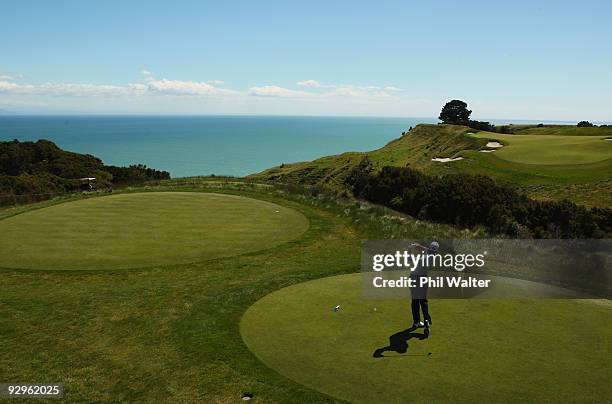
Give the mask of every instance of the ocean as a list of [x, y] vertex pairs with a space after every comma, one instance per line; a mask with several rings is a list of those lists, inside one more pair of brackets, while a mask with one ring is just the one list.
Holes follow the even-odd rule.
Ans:
[[437, 122], [432, 118], [307, 117], [238, 116], [0, 116], [0, 140], [31, 140], [46, 139], [52, 141], [65, 150], [95, 155], [103, 160], [105, 164], [122, 166], [140, 163], [156, 169], [169, 171], [172, 177], [179, 177], [214, 174], [219, 175], [245, 176], [284, 163], [312, 160], [323, 156], [350, 151], [365, 151], [379, 148], [416, 124]]

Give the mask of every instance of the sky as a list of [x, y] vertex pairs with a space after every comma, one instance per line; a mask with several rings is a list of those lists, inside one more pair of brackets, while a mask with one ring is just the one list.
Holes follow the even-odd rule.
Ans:
[[612, 2], [608, 1], [356, 1], [152, 1], [61, 1], [0, 0], [0, 114], [205, 114], [324, 115], [434, 117], [447, 100], [460, 99], [469, 103], [474, 119], [587, 120], [597, 122], [612, 121]]

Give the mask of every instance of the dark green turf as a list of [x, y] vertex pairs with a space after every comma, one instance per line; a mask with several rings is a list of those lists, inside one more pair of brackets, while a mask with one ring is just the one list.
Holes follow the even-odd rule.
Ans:
[[[355, 402], [379, 403], [384, 402], [605, 402], [611, 395], [609, 356], [612, 352], [612, 305], [606, 300], [429, 300], [434, 323], [428, 339], [420, 340], [417, 334], [422, 334], [422, 330], [414, 331], [406, 352], [385, 351], [380, 359], [373, 357], [374, 350], [389, 346], [389, 336], [408, 329], [412, 322], [409, 300], [364, 300], [361, 296], [361, 278], [359, 273], [317, 280], [286, 288], [268, 295], [250, 308], [242, 319], [241, 332], [249, 348], [266, 364], [289, 378], [339, 398]], [[330, 309], [338, 304], [342, 307], [337, 313]]]

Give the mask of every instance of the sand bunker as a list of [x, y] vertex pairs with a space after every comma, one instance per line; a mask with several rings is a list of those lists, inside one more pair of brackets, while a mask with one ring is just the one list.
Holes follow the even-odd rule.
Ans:
[[431, 161], [442, 162], [446, 163], [447, 162], [451, 162], [461, 160], [463, 160], [463, 157], [458, 157], [454, 158], [432, 158]]
[[494, 149], [492, 150], [480, 150], [480, 152], [489, 153], [497, 151]]
[[612, 141], [612, 138], [605, 138], [604, 140]]
[[486, 144], [486, 147], [493, 148], [500, 148], [504, 146], [500, 143], [496, 141], [491, 141]]

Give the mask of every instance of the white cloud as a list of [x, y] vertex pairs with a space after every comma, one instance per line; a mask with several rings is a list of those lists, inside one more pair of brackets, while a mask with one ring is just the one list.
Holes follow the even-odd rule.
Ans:
[[306, 80], [297, 82], [298, 85], [315, 89], [326, 89], [317, 91], [297, 91], [273, 85], [258, 87], [252, 87], [249, 91], [250, 95], [273, 97], [297, 98], [310, 97], [327, 98], [331, 97], [362, 98], [373, 98], [394, 97], [390, 92], [400, 90], [395, 87], [392, 89], [375, 86], [364, 86], [331, 84], [323, 84], [314, 80]]
[[238, 92], [231, 90], [219, 88], [205, 82], [183, 81], [162, 79], [158, 80], [152, 78], [143, 83], [131, 83], [124, 86], [97, 84], [51, 83], [46, 83], [38, 85], [22, 84], [18, 84], [7, 81], [0, 81], [0, 92], [16, 94], [45, 95], [68, 96], [116, 96], [158, 94], [185, 95], [203, 96], [230, 95], [238, 94]]
[[98, 85], [94, 84], [55, 83], [46, 83], [39, 85], [23, 84], [18, 84], [4, 81], [0, 81], [0, 92], [7, 92], [15, 94], [31, 94], [75, 96], [79, 96], [90, 95], [94, 96], [115, 95], [122, 95], [130, 92], [131, 86]]
[[0, 92], [5, 92], [12, 91], [16, 90], [19, 86], [17, 84], [6, 81], [0, 81]]
[[142, 71], [141, 79], [130, 83], [118, 85], [89, 83], [51, 82], [40, 84], [31, 84], [9, 80], [0, 80], [0, 97], [11, 108], [27, 111], [29, 105], [32, 110], [47, 110], [104, 112], [121, 111], [141, 112], [148, 111], [200, 111], [230, 113], [234, 111], [242, 113], [267, 113], [281, 110], [290, 113], [331, 114], [373, 114], [379, 113], [390, 114], [407, 100], [394, 92], [399, 90], [390, 86], [384, 87], [369, 85], [331, 84], [322, 83], [315, 80], [299, 81], [294, 89], [271, 84], [260, 86], [256, 85], [242, 90], [224, 89], [222, 80], [193, 81], [158, 79], [149, 70]]
[[147, 86], [146, 84], [138, 83], [131, 83], [133, 84], [128, 84], [128, 90], [135, 93], [143, 93], [147, 91]]
[[205, 82], [184, 81], [163, 79], [161, 80], [152, 80], [147, 83], [147, 89], [152, 92], [171, 94], [200, 95], [229, 95], [235, 92], [234, 91], [218, 88]]
[[[144, 69], [140, 72], [143, 77], [144, 75], [143, 81], [148, 82], [157, 81], [154, 76], [154, 73], [150, 70]], [[198, 82], [187, 81], [185, 82], [177, 81], [172, 81], [173, 85], [176, 87], [182, 86], [178, 83], [188, 83], [190, 84], [182, 87], [194, 87], [193, 84]], [[209, 80], [205, 82], [201, 82], [201, 84], [219, 85], [224, 84], [224, 80]], [[168, 79], [164, 79], [160, 81], [170, 82]], [[202, 91], [201, 87], [198, 91]]]
[[322, 94], [322, 96], [329, 97], [341, 97], [354, 98], [375, 99], [397, 97], [392, 95], [388, 89], [384, 89], [378, 86], [366, 86], [344, 85], [335, 85], [332, 90]]
[[315, 80], [304, 80], [296, 82], [300, 86], [321, 89], [329, 89], [328, 91], [316, 94], [326, 97], [338, 96], [339, 97], [357, 97], [361, 98], [368, 97], [388, 97], [393, 96], [389, 93], [403, 91], [400, 88], [392, 86], [387, 86], [383, 87], [372, 85], [368, 85], [364, 86], [360, 85], [342, 84], [325, 84]]
[[59, 95], [67, 95], [82, 96], [91, 95], [95, 96], [122, 95], [129, 93], [130, 87], [110, 85], [88, 84], [58, 83], [46, 83], [37, 87], [33, 86], [30, 90], [38, 90], [44, 93]]
[[341, 86], [343, 87], [338, 87], [331, 91], [324, 94], [326, 96], [355, 97], [363, 97], [367, 95], [367, 92], [359, 89], [353, 86]]
[[303, 80], [297, 82], [297, 85], [305, 87], [309, 87], [318, 88], [322, 87], [321, 83], [315, 80]]
[[198, 81], [189, 81], [162, 79], [156, 79], [151, 71], [145, 69], [140, 72], [145, 78], [137, 82], [123, 85], [64, 83], [25, 84], [15, 83], [13, 79], [18, 76], [0, 76], [0, 93], [63, 96], [82, 96], [105, 97], [159, 95], [190, 96], [250, 96], [284, 98], [305, 98], [318, 99], [335, 97], [354, 98], [378, 98], [393, 97], [393, 93], [401, 90], [396, 87], [391, 86], [383, 87], [370, 85], [364, 86], [341, 84], [325, 84], [315, 80], [305, 80], [297, 82], [298, 86], [308, 88], [303, 90], [297, 90], [274, 85], [254, 86], [245, 91], [238, 91], [220, 87], [224, 82], [220, 80]]
[[13, 81], [22, 79], [25, 77], [21, 74], [17, 74], [15, 75], [0, 75], [0, 81]]
[[299, 98], [310, 97], [314, 95], [313, 93], [308, 93], [308, 92], [292, 90], [274, 85], [268, 85], [264, 86], [256, 87], [251, 87], [247, 93], [252, 96], [269, 97], [279, 97], [288, 98], [295, 97]]

